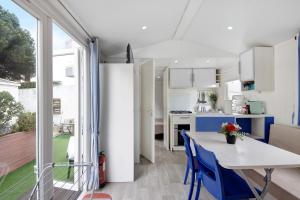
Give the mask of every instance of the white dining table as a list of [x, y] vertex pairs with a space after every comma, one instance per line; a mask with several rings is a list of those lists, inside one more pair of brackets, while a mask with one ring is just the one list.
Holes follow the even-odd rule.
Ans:
[[[237, 173], [243, 178], [244, 178], [247, 183], [257, 199], [259, 200], [263, 200], [268, 191], [271, 183], [271, 178], [273, 170], [277, 168], [295, 168], [300, 167], [300, 155], [290, 152], [268, 144], [259, 141], [246, 136], [241, 140], [237, 138], [236, 144], [227, 144], [226, 139], [224, 135], [219, 133], [213, 132], [208, 133], [208, 132], [193, 132], [187, 133], [196, 143], [204, 148], [209, 151], [214, 153], [220, 165], [225, 168], [234, 170]], [[262, 190], [262, 193], [259, 195], [254, 186], [247, 176], [245, 175], [244, 171], [250, 169], [264, 169], [266, 173], [265, 180], [265, 184]]]

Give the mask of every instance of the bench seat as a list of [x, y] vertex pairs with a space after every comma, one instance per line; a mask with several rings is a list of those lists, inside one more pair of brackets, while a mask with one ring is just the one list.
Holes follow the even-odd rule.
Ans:
[[[270, 194], [276, 198], [282, 200], [280, 199], [289, 200], [300, 200], [300, 168], [293, 168], [291, 169], [275, 169], [272, 175], [272, 183], [270, 189]], [[283, 125], [273, 124], [275, 125], [271, 125], [270, 136], [269, 144], [286, 150], [300, 155], [300, 130], [298, 127], [294, 127]], [[263, 186], [264, 182], [263, 178], [265, 175], [265, 171], [262, 169], [258, 169], [254, 170], [247, 170], [246, 175], [260, 186]]]
[[[300, 197], [300, 169], [298, 168], [295, 168], [291, 169], [275, 169], [272, 175], [272, 182], [286, 191], [297, 198], [298, 200]], [[265, 176], [265, 171], [263, 170], [254, 170], [262, 176]]]

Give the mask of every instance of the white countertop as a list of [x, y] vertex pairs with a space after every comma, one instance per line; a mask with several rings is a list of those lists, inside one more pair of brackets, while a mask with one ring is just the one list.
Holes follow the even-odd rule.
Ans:
[[173, 116], [192, 116], [190, 115], [197, 117], [227, 117], [244, 118], [260, 118], [269, 117], [273, 117], [273, 115], [265, 114], [253, 115], [255, 114], [232, 114], [216, 113], [195, 113], [179, 114], [175, 114], [171, 113], [168, 115]]
[[273, 115], [265, 114], [257, 114], [259, 115], [251, 114], [233, 114], [231, 115], [237, 118], [259, 118], [270, 117], [274, 117]]

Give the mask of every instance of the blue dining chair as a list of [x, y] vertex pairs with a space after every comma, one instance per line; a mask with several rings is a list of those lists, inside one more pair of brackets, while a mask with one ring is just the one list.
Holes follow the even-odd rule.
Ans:
[[186, 134], [185, 130], [183, 130], [180, 132], [184, 140], [185, 151], [187, 158], [187, 162], [185, 175], [184, 180], [184, 184], [186, 184], [188, 176], [190, 171], [192, 171], [191, 178], [191, 182], [190, 189], [189, 193], [188, 200], [191, 200], [194, 188], [195, 177], [199, 171], [199, 168], [196, 156], [193, 156], [193, 155], [190, 144], [190, 137]]
[[[242, 178], [232, 170], [223, 168], [224, 167], [220, 166], [213, 152], [211, 152], [196, 144], [194, 140], [193, 141], [195, 147], [196, 155], [197, 159], [200, 170], [197, 177], [197, 188], [195, 200], [199, 199], [201, 184], [203, 184], [210, 194], [211, 194], [218, 200], [235, 200], [255, 198], [255, 197], [250, 188], [244, 179]], [[261, 192], [258, 189], [257, 191], [260, 195]]]

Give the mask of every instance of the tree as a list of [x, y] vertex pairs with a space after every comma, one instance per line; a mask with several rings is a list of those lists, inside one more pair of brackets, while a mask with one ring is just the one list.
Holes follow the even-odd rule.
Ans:
[[13, 117], [17, 117], [23, 110], [23, 106], [19, 103], [15, 101], [14, 97], [8, 92], [6, 91], [2, 91], [4, 92], [0, 92], [0, 131], [1, 131], [6, 128], [6, 127], [8, 124], [13, 118]]
[[30, 81], [30, 78], [35, 75], [35, 52], [34, 41], [30, 35], [29, 31], [21, 28], [18, 18], [13, 14], [3, 9], [0, 5], [0, 78], [3, 78], [11, 80], [21, 80]]

